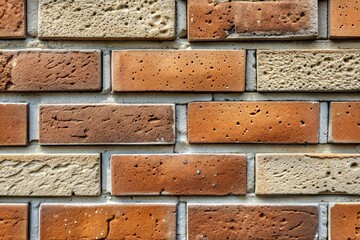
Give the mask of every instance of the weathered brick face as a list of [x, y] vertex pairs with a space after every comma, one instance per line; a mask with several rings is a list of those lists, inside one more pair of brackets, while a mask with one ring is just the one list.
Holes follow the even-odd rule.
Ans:
[[4, 0], [0, 2], [0, 39], [12, 39], [25, 38], [25, 31], [26, 33], [25, 27], [26, 23], [25, 14], [25, 0]]
[[360, 2], [356, 0], [340, 1], [342, 0], [329, 0], [329, 34], [331, 38], [360, 38]]
[[24, 204], [0, 204], [0, 239], [7, 239], [28, 240], [28, 205]]
[[27, 120], [28, 122], [28, 115], [27, 104], [0, 104], [0, 133], [1, 131], [0, 140], [0, 146], [23, 146], [27, 145], [28, 137], [28, 125]]

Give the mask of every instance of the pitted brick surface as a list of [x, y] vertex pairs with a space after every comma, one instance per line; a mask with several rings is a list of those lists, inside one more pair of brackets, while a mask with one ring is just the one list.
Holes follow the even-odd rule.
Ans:
[[360, 195], [360, 155], [318, 154], [296, 154], [292, 155], [284, 154], [258, 154], [256, 158], [256, 193], [259, 194], [347, 194]]
[[111, 163], [112, 194], [115, 195], [224, 195], [235, 194], [237, 195], [246, 193], [246, 161], [244, 155], [113, 155]]
[[158, 39], [166, 40], [175, 38], [175, 0], [133, 0], [129, 1], [123, 0], [109, 0], [105, 1], [91, 0], [57, 1], [55, 0], [39, 0], [39, 37], [46, 39], [91, 39], [95, 40], [114, 39], [133, 39], [137, 40], [144, 39], [152, 40]]
[[0, 239], [3, 240], [13, 239], [20, 240], [28, 240], [28, 205], [24, 204], [0, 204]]
[[348, 92], [360, 92], [360, 50], [353, 49], [349, 50], [333, 50], [261, 50], [257, 52], [257, 77], [258, 91], [265, 92]]
[[360, 1], [356, 0], [329, 0], [329, 32], [330, 38], [360, 38]]
[[329, 227], [329, 239], [334, 240], [342, 240], [346, 239], [355, 240], [360, 239], [360, 203], [337, 203], [330, 206]]
[[0, 3], [0, 39], [6, 38], [10, 39], [15, 38], [25, 38], [25, 22], [26, 24], [25, 15], [25, 0], [1, 0]]
[[27, 145], [28, 141], [28, 125], [27, 120], [28, 122], [28, 115], [27, 104], [0, 104], [0, 146], [23, 146]]

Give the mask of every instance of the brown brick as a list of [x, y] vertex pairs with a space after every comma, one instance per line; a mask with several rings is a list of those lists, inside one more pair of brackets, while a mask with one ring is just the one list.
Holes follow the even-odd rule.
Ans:
[[137, 105], [115, 104], [107, 105], [40, 105], [40, 144], [45, 145], [68, 144], [172, 144], [174, 141], [174, 106], [169, 104], [155, 105]]
[[188, 235], [189, 239], [277, 239], [315, 239], [318, 226], [318, 210], [317, 206], [265, 206], [235, 205], [210, 205], [206, 206], [196, 205], [189, 205], [188, 210]]
[[329, 32], [330, 38], [360, 38], [360, 2], [357, 0], [329, 0]]
[[111, 163], [112, 195], [213, 195], [246, 194], [246, 161], [244, 155], [113, 155]]
[[176, 206], [171, 204], [163, 204], [149, 205], [141, 204], [93, 205], [89, 206], [79, 205], [63, 205], [43, 204], [40, 208], [40, 240], [59, 239], [66, 239], [70, 240], [85, 239], [164, 239], [168, 240], [176, 238]]
[[235, 50], [205, 51], [201, 50], [173, 51], [117, 51], [113, 52], [113, 63], [112, 67], [113, 71], [113, 91], [182, 91], [205, 92], [231, 92], [236, 91], [243, 92], [245, 85], [245, 58], [246, 52], [242, 50]]
[[330, 126], [329, 141], [335, 143], [360, 143], [360, 102], [339, 102], [337, 103], [333, 102], [330, 106]]
[[101, 88], [101, 74], [100, 51], [4, 51], [0, 53], [0, 91], [99, 91]]
[[190, 103], [188, 106], [188, 137], [190, 143], [318, 143], [319, 114], [319, 104], [312, 102], [204, 102], [200, 103]]
[[27, 115], [27, 104], [0, 104], [0, 146], [23, 146], [27, 145], [28, 139], [28, 127], [27, 120], [28, 122]]
[[4, 39], [5, 38], [25, 38], [25, 0], [2, 0], [0, 3], [0, 38]]
[[20, 240], [28, 240], [28, 205], [24, 204], [1, 204], [0, 207], [0, 239], [3, 240], [13, 239]]
[[330, 210], [329, 239], [334, 240], [343, 240], [347, 239], [356, 240], [360, 239], [360, 203], [337, 203], [330, 206]]
[[238, 1], [216, 0], [188, 0], [188, 35], [190, 41], [209, 40], [258, 39], [264, 38], [269, 39], [277, 39], [304, 38], [315, 37], [317, 34], [317, 0], [308, 0], [298, 1], [293, 0], [263, 1], [258, 0], [252, 1]]

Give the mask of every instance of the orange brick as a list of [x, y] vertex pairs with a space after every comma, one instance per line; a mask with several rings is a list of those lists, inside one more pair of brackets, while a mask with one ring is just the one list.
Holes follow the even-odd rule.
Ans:
[[318, 208], [315, 206], [278, 206], [222, 205], [207, 205], [203, 206], [199, 205], [189, 205], [188, 210], [188, 235], [189, 239], [315, 239], [318, 227]]
[[330, 209], [329, 234], [330, 234], [329, 239], [333, 240], [356, 239], [360, 238], [360, 203], [337, 203], [331, 206], [330, 205]]
[[335, 143], [360, 143], [360, 102], [336, 102], [338, 103], [333, 102], [330, 106], [330, 126], [329, 141]]
[[2, 0], [0, 3], [0, 39], [9, 38], [7, 39], [18, 38], [25, 38], [25, 0]]
[[174, 141], [174, 105], [167, 104], [157, 105], [137, 105], [115, 104], [107, 105], [40, 105], [40, 128], [39, 126], [40, 141], [41, 145], [72, 144], [172, 144]]
[[329, 0], [329, 32], [330, 38], [360, 38], [360, 1], [356, 0]]
[[204, 92], [231, 92], [236, 91], [243, 92], [245, 85], [245, 64], [246, 52], [241, 50], [226, 50], [214, 51], [193, 50], [189, 51], [117, 51], [113, 52], [113, 62], [112, 66], [113, 72], [113, 91], [181, 91]]
[[71, 240], [80, 239], [159, 239], [168, 240], [176, 238], [176, 206], [171, 204], [158, 204], [154, 205], [136, 204], [129, 204], [93, 205], [89, 206], [79, 205], [61, 205], [43, 204], [40, 208], [40, 240], [59, 239], [67, 239]]
[[26, 240], [28, 239], [28, 205], [24, 204], [1, 204], [0, 207], [0, 239], [5, 240], [7, 239]]
[[113, 155], [111, 163], [112, 195], [213, 195], [246, 194], [246, 161], [244, 155]]
[[28, 122], [27, 111], [27, 104], [0, 104], [0, 146], [23, 146], [27, 145], [28, 139], [28, 127], [27, 120]]
[[314, 102], [200, 102], [198, 103], [190, 103], [188, 106], [188, 137], [190, 143], [318, 143], [319, 114], [319, 104]]

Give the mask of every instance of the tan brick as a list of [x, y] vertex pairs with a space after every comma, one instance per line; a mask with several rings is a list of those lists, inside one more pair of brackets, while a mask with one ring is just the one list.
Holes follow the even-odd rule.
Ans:
[[196, 205], [192, 204], [188, 206], [188, 239], [268, 239], [315, 239], [318, 227], [318, 210], [317, 206], [288, 206], [282, 205], [280, 206], [256, 205]]
[[329, 0], [329, 34], [330, 38], [360, 38], [360, 2], [357, 0], [349, 0], [345, 1], [341, 0]]
[[99, 155], [0, 155], [0, 175], [2, 176], [0, 184], [0, 195], [7, 196], [69, 196], [73, 195], [88, 196], [95, 196], [101, 194], [100, 177], [100, 159]]
[[170, 144], [174, 143], [174, 105], [167, 104], [157, 105], [138, 105], [116, 104], [111, 104], [107, 105], [40, 105], [40, 124], [39, 128], [40, 140], [41, 145], [72, 144]]
[[88, 206], [80, 205], [64, 205], [42, 204], [40, 208], [40, 240], [59, 239], [148, 239], [161, 239], [165, 240], [176, 239], [176, 206], [172, 204], [158, 204], [154, 205], [146, 204], [126, 204], [92, 205]]
[[175, 35], [175, 0], [137, 0], [127, 1], [109, 0], [105, 1], [91, 0], [61, 1], [43, 0], [39, 0], [39, 37], [45, 39], [80, 39], [103, 40], [112, 40], [116, 39], [129, 40], [167, 40], [174, 39]]
[[265, 92], [356, 92], [360, 92], [360, 50], [353, 49], [349, 50], [265, 50], [257, 51], [257, 77], [258, 91]]
[[332, 154], [258, 154], [256, 158], [256, 194], [353, 194], [360, 195], [360, 182], [358, 182], [360, 167], [360, 155]]
[[252, 1], [205, 0], [188, 0], [188, 36], [190, 41], [213, 40], [227, 40], [250, 39], [276, 39], [307, 38], [315, 38], [317, 34], [317, 0], [305, 0], [301, 1], [293, 0], [265, 1], [258, 0]]
[[100, 51], [2, 51], [0, 54], [0, 91], [97, 91], [101, 90], [101, 56]]
[[356, 240], [360, 238], [360, 203], [336, 203], [330, 206], [329, 233], [329, 239], [333, 240], [356, 239]]
[[329, 137], [329, 141], [335, 143], [360, 143], [360, 102], [332, 102], [330, 106], [330, 116]]
[[312, 102], [200, 102], [198, 103], [190, 103], [188, 106], [188, 137], [190, 143], [318, 143], [319, 114], [319, 104]]
[[206, 92], [231, 92], [236, 91], [243, 92], [245, 85], [245, 64], [246, 52], [241, 50], [227, 50], [213, 51], [205, 50], [167, 51], [162, 50], [160, 51], [117, 51], [113, 52], [113, 62], [112, 66], [113, 74], [113, 91], [183, 91]]
[[0, 39], [25, 38], [26, 31], [25, 28], [25, 0], [2, 0], [0, 3]]
[[111, 162], [112, 195], [213, 195], [246, 194], [246, 161], [244, 155], [113, 155]]
[[27, 104], [0, 104], [0, 146], [23, 146], [27, 145], [28, 139], [28, 127], [27, 120], [28, 122], [27, 112], [28, 112], [27, 108]]
[[28, 240], [28, 205], [24, 204], [0, 204], [0, 239], [3, 240], [13, 239], [20, 240]]

